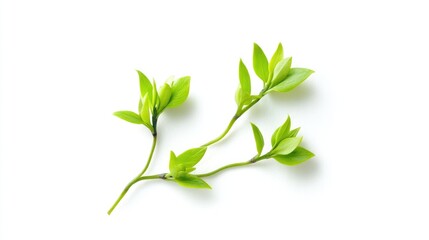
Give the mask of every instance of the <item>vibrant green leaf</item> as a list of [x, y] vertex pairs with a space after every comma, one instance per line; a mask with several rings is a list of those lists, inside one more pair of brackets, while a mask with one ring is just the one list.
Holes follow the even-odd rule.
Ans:
[[167, 106], [171, 108], [176, 107], [180, 105], [184, 102], [185, 102], [188, 97], [189, 93], [190, 85], [190, 79], [189, 75], [184, 77], [180, 78], [172, 83], [171, 90], [171, 96], [170, 101]]
[[283, 164], [291, 166], [299, 164], [304, 162], [310, 159], [315, 156], [313, 153], [306, 149], [302, 147], [297, 147], [294, 151], [286, 155], [278, 155], [274, 157], [274, 159]]
[[168, 104], [170, 102], [171, 94], [172, 93], [170, 85], [169, 86], [166, 82], [161, 88], [159, 94], [160, 104], [159, 108], [159, 112], [162, 112], [163, 110]]
[[242, 60], [240, 60], [239, 67], [239, 74], [240, 86], [242, 90], [245, 95], [250, 95], [251, 93], [251, 87], [250, 76], [248, 71]]
[[285, 138], [287, 138], [296, 137], [300, 129], [300, 127], [296, 128], [290, 131], [289, 132], [286, 136]]
[[159, 102], [160, 102], [156, 84], [155, 80], [153, 80], [152, 98], [150, 102], [151, 102], [152, 107], [151, 109], [150, 107], [151, 111], [155, 109], [158, 109], [159, 107]]
[[268, 65], [268, 61], [266, 56], [261, 48], [255, 43], [254, 42], [253, 61], [253, 67], [255, 72], [257, 76], [265, 82], [269, 81], [268, 80], [269, 74]]
[[190, 188], [204, 188], [211, 189], [210, 185], [205, 182], [204, 180], [197, 176], [189, 174], [184, 174], [175, 179], [175, 180], [179, 185]]
[[150, 104], [147, 93], [141, 100], [142, 104], [141, 110], [140, 113], [140, 117], [142, 120], [144, 125], [150, 129], [152, 132], [153, 128], [151, 124], [150, 113]]
[[287, 119], [279, 128], [275, 129], [277, 130], [273, 133], [271, 140], [271, 143], [272, 147], [276, 146], [278, 143], [287, 137], [290, 130], [291, 124], [291, 120], [289, 115]]
[[279, 43], [277, 50], [276, 50], [271, 59], [269, 65], [269, 71], [272, 75], [276, 66], [283, 58], [283, 47], [281, 43]]
[[201, 160], [205, 153], [207, 149], [206, 147], [198, 147], [200, 148], [196, 148], [190, 149], [177, 156], [176, 161], [177, 164], [181, 164], [186, 168], [190, 168], [194, 166]]
[[298, 147], [302, 140], [302, 137], [294, 137], [292, 138], [287, 138], [278, 143], [278, 145], [271, 151], [271, 155], [273, 156], [280, 155], [285, 155], [290, 153]]
[[236, 92], [235, 99], [238, 106], [242, 105], [246, 105], [250, 103], [252, 99], [252, 96], [245, 92], [244, 93], [243, 89], [240, 87], [239, 86]]
[[282, 60], [277, 64], [274, 70], [273, 75], [272, 86], [276, 86], [276, 85], [284, 80], [287, 76], [289, 72], [291, 67], [292, 59], [293, 58], [289, 57]]
[[309, 69], [301, 68], [292, 68], [289, 73], [285, 80], [281, 82], [272, 88], [270, 91], [285, 92], [287, 92], [293, 89], [299, 85], [311, 75], [314, 71]]
[[138, 124], [143, 124], [143, 122], [140, 116], [137, 114], [131, 111], [119, 111], [112, 113], [116, 116], [122, 119], [131, 123]]
[[255, 141], [258, 154], [258, 156], [260, 155], [264, 146], [264, 140], [263, 136], [260, 131], [258, 127], [252, 123], [251, 122], [252, 129], [254, 136]]
[[169, 169], [172, 174], [175, 175], [175, 173], [178, 169], [177, 168], [177, 158], [174, 152], [172, 151], [170, 151], [170, 156]]
[[139, 74], [140, 89], [141, 97], [144, 97], [147, 93], [148, 95], [150, 100], [152, 97], [152, 86], [150, 81], [149, 80], [141, 71], [137, 70], [138, 76]]

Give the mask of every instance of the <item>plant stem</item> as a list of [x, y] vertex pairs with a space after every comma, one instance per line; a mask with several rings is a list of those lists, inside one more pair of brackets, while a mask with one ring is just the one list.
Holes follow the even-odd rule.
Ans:
[[219, 141], [225, 137], [226, 135], [230, 130], [234, 124], [235, 122], [239, 117], [238, 117], [235, 115], [230, 121], [227, 127], [223, 132], [223, 133], [214, 139], [201, 146], [202, 147], [207, 147]]
[[109, 210], [108, 213], [108, 215], [110, 215], [122, 199], [126, 194], [131, 187], [132, 186], [137, 182], [139, 181], [153, 179], [162, 179], [162, 175], [151, 175], [149, 176], [137, 177], [130, 182], [124, 189], [120, 195], [112, 206]]
[[216, 143], [224, 138], [230, 130], [238, 118], [239, 118], [248, 110], [254, 105], [263, 97], [264, 93], [264, 91], [261, 91], [261, 92], [256, 99], [255, 99], [248, 105], [242, 109], [238, 109], [226, 128], [219, 136], [203, 145], [200, 147], [207, 147]]
[[270, 158], [270, 155], [267, 154], [259, 157], [255, 157], [247, 161], [243, 162], [234, 163], [226, 165], [215, 170], [207, 173], [200, 174], [196, 174], [196, 176], [201, 177], [208, 177], [216, 174], [224, 170], [231, 168], [249, 165], [257, 162], [262, 160]]
[[135, 179], [140, 177], [145, 173], [149, 166], [151, 162], [155, 148], [156, 148], [157, 140], [157, 135], [154, 135], [153, 138], [152, 145], [149, 156], [147, 160], [146, 164], [143, 170], [137, 175]]

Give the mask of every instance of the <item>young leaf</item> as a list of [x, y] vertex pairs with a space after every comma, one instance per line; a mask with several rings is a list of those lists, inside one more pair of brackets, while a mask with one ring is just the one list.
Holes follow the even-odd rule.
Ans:
[[151, 124], [150, 115], [150, 104], [147, 93], [141, 100], [142, 104], [141, 110], [140, 113], [140, 117], [143, 122], [143, 124], [147, 127], [148, 127], [152, 132], [153, 128]]
[[273, 75], [272, 86], [276, 86], [276, 85], [284, 80], [287, 76], [289, 72], [291, 67], [292, 59], [293, 58], [289, 57], [282, 60], [277, 64], [274, 70]]
[[290, 116], [289, 115], [287, 119], [283, 124], [283, 125], [276, 129], [276, 130], [273, 134], [271, 139], [271, 143], [272, 147], [274, 147], [281, 141], [287, 137], [290, 130], [291, 124]]
[[159, 94], [160, 104], [159, 108], [159, 112], [162, 112], [165, 107], [167, 106], [170, 101], [171, 95], [171, 87], [166, 82], [161, 88]]
[[271, 59], [269, 65], [269, 71], [271, 74], [273, 73], [276, 66], [283, 58], [283, 47], [281, 43], [279, 43], [277, 50], [276, 50]]
[[260, 131], [258, 127], [252, 123], [251, 122], [252, 130], [254, 135], [255, 143], [256, 141], [256, 146], [258, 154], [258, 156], [260, 155], [264, 146], [264, 141], [263, 136]]
[[172, 174], [175, 175], [175, 171], [176, 173], [178, 169], [177, 164], [178, 166], [177, 162], [177, 158], [174, 152], [172, 151], [170, 151], [170, 156], [169, 169]]
[[147, 93], [148, 95], [150, 100], [152, 97], [152, 86], [150, 81], [149, 80], [141, 71], [137, 70], [138, 76], [139, 74], [140, 89], [141, 97], [144, 97]]
[[254, 42], [253, 61], [253, 67], [255, 72], [257, 76], [265, 82], [269, 81], [268, 80], [269, 74], [268, 65], [268, 61], [266, 56], [261, 48], [255, 43]]
[[112, 113], [116, 116], [122, 119], [131, 123], [138, 124], [143, 124], [143, 122], [140, 116], [137, 114], [131, 111], [119, 111]]
[[301, 68], [293, 68], [291, 69], [290, 69], [289, 73], [285, 80], [281, 82], [272, 88], [270, 91], [285, 92], [287, 92], [293, 89], [299, 85], [311, 75], [314, 71], [309, 69]]
[[150, 107], [151, 111], [155, 109], [158, 109], [159, 107], [159, 102], [160, 102], [156, 84], [155, 80], [153, 80], [152, 98], [150, 102], [152, 103], [152, 107], [151, 109]]
[[239, 86], [236, 92], [235, 99], [238, 106], [242, 105], [246, 105], [250, 103], [252, 100], [252, 96], [245, 92], [244, 93], [243, 89], [240, 87]]
[[274, 159], [283, 164], [291, 166], [299, 164], [304, 162], [310, 159], [315, 156], [313, 153], [306, 149], [302, 147], [297, 147], [294, 151], [286, 155], [279, 155], [274, 157]]
[[201, 160], [205, 153], [207, 149], [206, 147], [198, 147], [200, 148], [196, 148], [190, 149], [177, 156], [176, 161], [177, 164], [181, 164], [186, 168], [191, 168], [194, 166]]
[[283, 140], [271, 151], [271, 155], [273, 156], [280, 155], [285, 155], [290, 153], [298, 147], [302, 140], [302, 137], [295, 137], [291, 138], [287, 138]]
[[171, 90], [171, 96], [170, 101], [167, 106], [171, 108], [176, 107], [180, 105], [184, 102], [185, 102], [188, 97], [189, 93], [190, 85], [190, 79], [189, 75], [184, 77], [180, 78], [172, 83]]
[[239, 74], [240, 86], [242, 90], [244, 95], [249, 95], [250, 97], [251, 91], [251, 87], [250, 76], [248, 71], [242, 60], [240, 60], [239, 67]]
[[300, 127], [296, 128], [290, 131], [289, 132], [286, 136], [285, 138], [289, 138], [296, 137], [300, 129]]
[[194, 175], [188, 174], [184, 174], [176, 178], [175, 179], [175, 180], [179, 185], [190, 188], [204, 188], [211, 189], [210, 185], [208, 184], [203, 180], [201, 178]]

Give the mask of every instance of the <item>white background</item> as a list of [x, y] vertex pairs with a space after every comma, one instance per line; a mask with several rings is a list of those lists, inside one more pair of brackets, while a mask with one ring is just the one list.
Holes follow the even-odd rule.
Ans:
[[[1, 2], [1, 94], [0, 239], [221, 239], [352, 239], [429, 239], [429, 208], [428, 204], [429, 160], [427, 153], [428, 119], [428, 16], [425, 1], [237, 1], [50, 1], [10, 0]], [[284, 44], [286, 55], [294, 56], [294, 66], [314, 69], [316, 73], [297, 89], [287, 94], [274, 94], [265, 98], [237, 122], [228, 138], [208, 151], [198, 170], [203, 172], [228, 163], [246, 160], [255, 153], [249, 121], [258, 124], [268, 142], [272, 132], [290, 113], [294, 126], [301, 126], [305, 145], [318, 156], [301, 166], [286, 167], [272, 160], [240, 169], [235, 169], [207, 179], [214, 190], [184, 189], [172, 183], [157, 181], [143, 183], [131, 190], [110, 217], [106, 212], [124, 186], [143, 166], [150, 147], [151, 136], [146, 130], [113, 117], [112, 112], [119, 110], [136, 110], [139, 92], [136, 68], [161, 83], [169, 76], [192, 75], [190, 99], [182, 107], [166, 111], [159, 121], [160, 142], [149, 174], [167, 171], [169, 149], [178, 153], [206, 142], [221, 132], [235, 111], [234, 93], [238, 83], [238, 62], [241, 57], [250, 69], [253, 42], [258, 42], [270, 57], [279, 42]], [[258, 91], [261, 83], [253, 76], [253, 90]]]

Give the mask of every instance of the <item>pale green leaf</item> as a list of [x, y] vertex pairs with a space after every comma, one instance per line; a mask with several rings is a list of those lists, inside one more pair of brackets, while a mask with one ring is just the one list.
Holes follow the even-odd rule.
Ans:
[[272, 88], [270, 91], [285, 92], [287, 92], [293, 89], [299, 85], [311, 75], [314, 71], [309, 69], [301, 68], [292, 68], [289, 73], [285, 80], [281, 82]]
[[257, 76], [265, 82], [269, 81], [268, 80], [269, 74], [268, 65], [268, 61], [266, 56], [260, 46], [255, 43], [254, 42], [253, 61], [253, 67], [255, 72]]
[[151, 102], [152, 109], [151, 107], [150, 110], [153, 111], [154, 109], [158, 109], [159, 107], [160, 100], [159, 99], [159, 95], [157, 89], [156, 83], [154, 79], [153, 81], [152, 98], [150, 102]]
[[238, 106], [243, 105], [241, 106], [246, 105], [250, 103], [252, 99], [252, 97], [249, 93], [242, 91], [244, 90], [240, 87], [239, 86], [236, 92], [235, 99]]
[[150, 129], [152, 132], [153, 128], [151, 124], [150, 113], [150, 104], [147, 93], [141, 100], [142, 104], [141, 110], [140, 113], [140, 117], [142, 120], [144, 125]]
[[131, 123], [138, 124], [143, 124], [143, 122], [140, 116], [137, 114], [131, 111], [119, 111], [112, 113], [116, 116], [122, 119]]
[[184, 187], [193, 188], [202, 188], [211, 189], [210, 185], [208, 184], [203, 180], [199, 177], [194, 175], [188, 174], [184, 174], [175, 179], [176, 182], [180, 185]]
[[288, 134], [290, 130], [291, 124], [291, 120], [289, 115], [287, 119], [279, 128], [275, 129], [277, 130], [273, 133], [271, 140], [271, 143], [272, 147], [276, 146], [279, 142], [288, 137]]
[[277, 64], [274, 70], [273, 75], [272, 86], [276, 86], [276, 85], [284, 80], [287, 76], [290, 70], [292, 62], [292, 58], [290, 57], [282, 60]]
[[302, 140], [302, 137], [294, 137], [292, 138], [287, 138], [278, 143], [278, 145], [271, 151], [271, 155], [273, 156], [280, 155], [285, 155], [290, 153], [298, 147]]
[[173, 108], [171, 107], [176, 107], [180, 105], [184, 102], [185, 102], [188, 97], [189, 93], [190, 85], [190, 79], [189, 75], [184, 77], [180, 78], [173, 82], [171, 88], [171, 96], [170, 101], [167, 106], [168, 107]]
[[152, 86], [150, 81], [141, 71], [137, 70], [137, 72], [139, 76], [140, 87], [140, 91], [141, 95], [139, 96], [144, 97], [147, 93], [148, 95], [150, 100], [152, 97]]
[[283, 47], [281, 43], [280, 42], [276, 50], [272, 57], [269, 64], [269, 71], [272, 75], [273, 73], [275, 68], [278, 63], [282, 60], [284, 56], [283, 55]]
[[252, 123], [251, 122], [252, 129], [254, 136], [255, 141], [258, 154], [258, 156], [260, 155], [264, 146], [264, 140], [263, 136], [260, 131], [258, 127]]
[[159, 94], [160, 104], [159, 108], [159, 112], [162, 112], [165, 107], [167, 106], [170, 101], [172, 93], [171, 87], [166, 82], [161, 88]]
[[169, 169], [172, 174], [175, 175], [175, 173], [178, 169], [177, 168], [177, 158], [174, 152], [172, 151], [170, 151], [170, 156]]
[[286, 155], [278, 155], [274, 157], [274, 159], [283, 164], [291, 166], [299, 164], [304, 162], [310, 159], [315, 156], [313, 153], [306, 149], [302, 147], [297, 147], [295, 150], [290, 153]]
[[245, 96], [246, 95], [250, 95], [251, 93], [251, 87], [250, 76], [248, 71], [247, 68], [242, 61], [243, 60], [240, 60], [239, 67], [239, 74], [240, 86]]
[[196, 148], [190, 149], [177, 156], [176, 162], [178, 163], [176, 164], [181, 164], [186, 168], [190, 168], [194, 166], [201, 160], [205, 153], [207, 149], [206, 147], [198, 147], [200, 148]]

